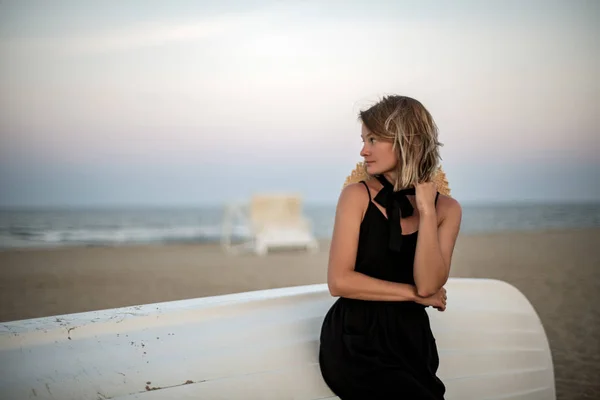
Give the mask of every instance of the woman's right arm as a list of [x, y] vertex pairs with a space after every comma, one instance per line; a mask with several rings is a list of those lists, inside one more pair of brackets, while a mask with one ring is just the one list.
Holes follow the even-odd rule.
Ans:
[[332, 296], [368, 300], [393, 301], [416, 301], [425, 300], [418, 296], [415, 286], [387, 281], [367, 276], [354, 270], [358, 245], [360, 226], [365, 210], [365, 206], [369, 201], [368, 193], [362, 182], [346, 186], [340, 195], [337, 206], [329, 257], [328, 272], [328, 287]]

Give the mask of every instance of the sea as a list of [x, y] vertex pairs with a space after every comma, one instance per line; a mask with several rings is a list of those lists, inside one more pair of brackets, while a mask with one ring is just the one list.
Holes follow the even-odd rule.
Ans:
[[[0, 249], [57, 247], [66, 246], [120, 246], [133, 244], [218, 243], [224, 236], [235, 242], [248, 238], [251, 232], [245, 220], [240, 217], [231, 219], [224, 206], [153, 208], [145, 207], [95, 208], [0, 209]], [[487, 233], [514, 230], [519, 231], [600, 227], [600, 203], [585, 204], [463, 204], [463, 215], [461, 234]], [[335, 204], [305, 204], [304, 215], [310, 221], [314, 235], [319, 239], [327, 239], [331, 237], [335, 215]]]

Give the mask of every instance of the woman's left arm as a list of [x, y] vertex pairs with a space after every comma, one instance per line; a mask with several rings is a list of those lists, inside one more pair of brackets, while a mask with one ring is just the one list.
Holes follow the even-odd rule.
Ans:
[[444, 207], [440, 207], [440, 212], [444, 215], [438, 227], [438, 212], [435, 205], [435, 197], [437, 192], [434, 184], [430, 182], [417, 185], [416, 190], [416, 200], [420, 215], [419, 226], [419, 231], [414, 262], [414, 277], [418, 295], [422, 297], [428, 297], [438, 292], [448, 280], [452, 256], [459, 231], [462, 217], [462, 210], [460, 204], [454, 198], [444, 198]]

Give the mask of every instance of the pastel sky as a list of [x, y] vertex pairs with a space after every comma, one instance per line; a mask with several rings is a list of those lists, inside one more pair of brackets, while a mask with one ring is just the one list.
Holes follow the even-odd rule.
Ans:
[[600, 201], [600, 143], [600, 2], [594, 1], [332, 1], [125, 1], [7, 1], [0, 1], [0, 206], [177, 205], [217, 204], [262, 192], [296, 191], [309, 202], [335, 203], [345, 177], [360, 159], [360, 127], [356, 114], [385, 94], [396, 93], [416, 97], [431, 111], [440, 129], [443, 163], [455, 197], [466, 203], [521, 201]]

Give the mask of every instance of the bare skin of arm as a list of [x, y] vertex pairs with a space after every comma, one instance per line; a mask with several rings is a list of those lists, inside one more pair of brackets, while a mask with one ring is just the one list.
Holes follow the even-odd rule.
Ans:
[[[427, 210], [420, 211], [419, 232], [415, 256], [414, 275], [418, 295], [425, 297], [430, 296], [440, 290], [446, 283], [449, 277], [452, 256], [456, 240], [459, 232], [462, 214], [460, 204], [454, 199], [445, 196], [440, 198], [438, 210], [434, 207]], [[441, 221], [438, 227], [438, 211], [441, 217]]]
[[369, 201], [368, 194], [362, 183], [347, 185], [342, 191], [338, 202], [329, 257], [328, 274], [328, 285], [331, 295], [364, 300], [395, 301], [414, 301], [422, 304], [436, 307], [445, 308], [445, 298], [441, 293], [425, 298], [418, 296], [416, 287], [412, 285], [387, 281], [367, 276], [354, 270], [358, 244], [360, 225]]

